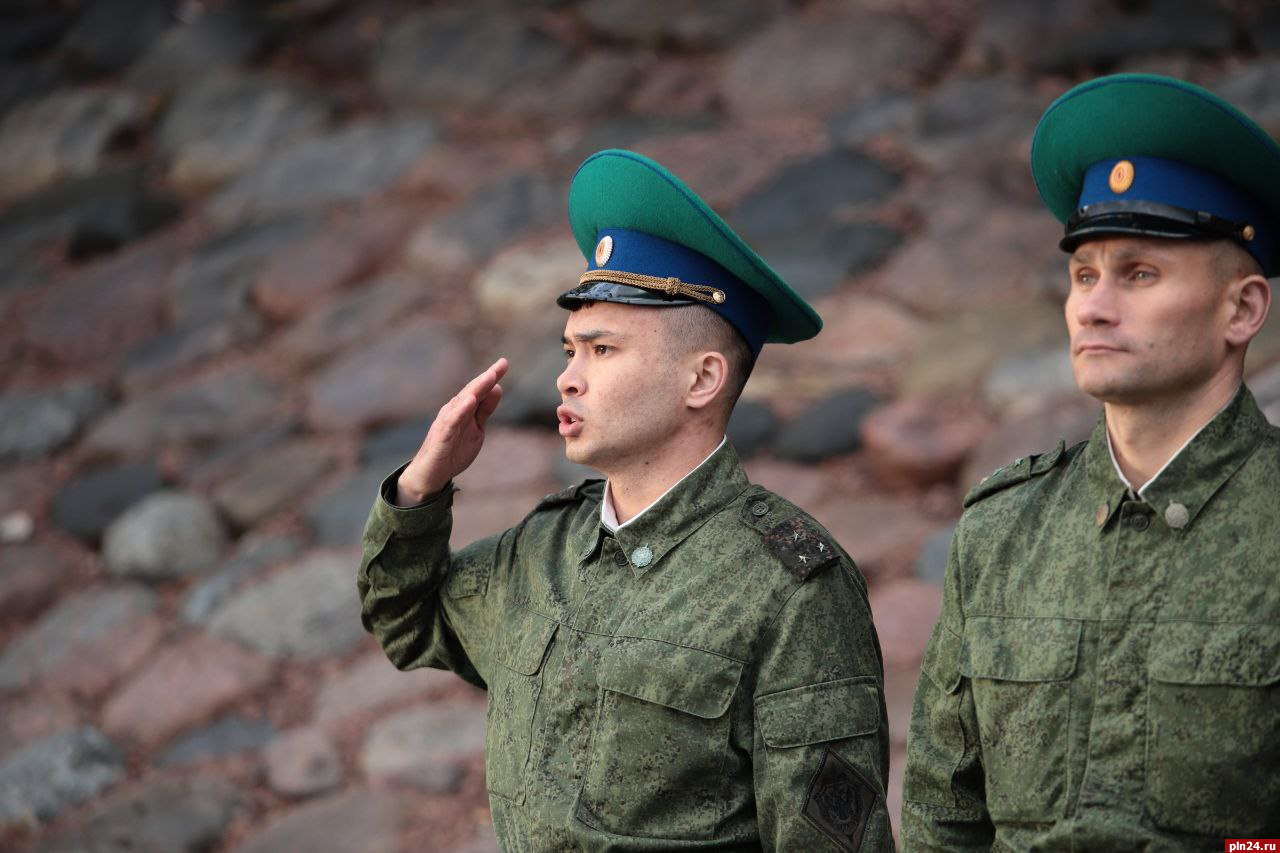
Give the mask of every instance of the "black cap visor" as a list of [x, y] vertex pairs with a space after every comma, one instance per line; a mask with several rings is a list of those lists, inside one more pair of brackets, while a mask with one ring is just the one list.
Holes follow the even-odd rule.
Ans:
[[704, 304], [696, 300], [685, 297], [646, 290], [630, 285], [601, 281], [594, 281], [580, 284], [557, 298], [557, 303], [561, 308], [571, 309], [583, 302], [610, 302], [660, 307]]
[[1059, 244], [1061, 250], [1071, 252], [1081, 243], [1093, 238], [1117, 235], [1141, 236], [1168, 239], [1231, 239], [1244, 247], [1247, 241], [1244, 235], [1249, 226], [1206, 213], [1153, 202], [1127, 201], [1102, 202], [1080, 208], [1067, 222], [1065, 233]]

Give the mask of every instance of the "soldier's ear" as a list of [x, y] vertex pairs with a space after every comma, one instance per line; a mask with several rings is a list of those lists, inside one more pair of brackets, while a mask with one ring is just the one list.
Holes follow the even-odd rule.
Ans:
[[717, 350], [693, 355], [690, 360], [689, 383], [685, 396], [685, 402], [690, 408], [699, 409], [705, 408], [721, 397], [727, 384], [729, 367], [726, 357]]
[[1234, 347], [1244, 347], [1258, 334], [1267, 318], [1271, 302], [1271, 288], [1268, 280], [1258, 274], [1251, 274], [1231, 283], [1228, 288], [1230, 296], [1232, 312], [1226, 330], [1226, 341]]

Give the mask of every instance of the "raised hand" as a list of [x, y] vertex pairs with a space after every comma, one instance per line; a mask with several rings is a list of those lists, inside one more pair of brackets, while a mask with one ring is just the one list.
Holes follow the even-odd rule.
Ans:
[[440, 409], [415, 457], [400, 475], [397, 484], [396, 504], [402, 506], [411, 506], [440, 491], [453, 478], [467, 469], [475, 459], [483, 445], [485, 424], [501, 401], [502, 387], [498, 384], [507, 371], [508, 361], [500, 357], [492, 366], [471, 381]]

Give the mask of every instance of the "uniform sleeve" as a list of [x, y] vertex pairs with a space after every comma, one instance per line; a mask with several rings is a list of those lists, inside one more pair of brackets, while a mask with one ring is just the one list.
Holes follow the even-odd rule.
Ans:
[[885, 798], [889, 759], [889, 739], [883, 691], [882, 659], [862, 579], [847, 557], [798, 586], [767, 631], [755, 685], [753, 771], [761, 842], [765, 850], [797, 850], [892, 851], [894, 844]]
[[401, 468], [384, 480], [369, 516], [362, 539], [362, 556], [357, 575], [362, 622], [397, 668], [407, 670], [425, 666], [449, 669], [482, 689], [490, 679], [489, 650], [493, 627], [489, 601], [494, 595], [500, 566], [511, 559], [515, 529], [483, 539], [455, 553], [449, 550], [454, 490], [452, 486], [413, 508], [399, 508], [390, 502]]
[[927, 647], [916, 691], [908, 740], [907, 766], [905, 770], [902, 839], [905, 851], [941, 851], [990, 850], [995, 831], [987, 812], [978, 728], [971, 684], [959, 672], [965, 619], [961, 608], [959, 544], [961, 534], [957, 532], [947, 567], [942, 612]]

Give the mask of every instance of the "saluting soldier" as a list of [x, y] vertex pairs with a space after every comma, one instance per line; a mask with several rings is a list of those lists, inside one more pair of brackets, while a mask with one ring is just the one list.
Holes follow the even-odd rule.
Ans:
[[889, 850], [894, 846], [885, 801], [889, 751], [880, 654], [862, 576], [833, 538], [804, 511], [747, 479], [724, 432], [730, 412], [764, 343], [807, 340], [822, 328], [818, 315], [692, 191], [662, 166], [632, 152], [610, 149], [587, 159], [571, 182], [569, 220], [589, 269], [557, 302], [567, 310], [558, 417], [567, 457], [607, 474], [543, 499], [517, 526], [450, 553], [452, 482], [480, 453], [486, 421], [499, 403], [506, 360], [496, 362], [441, 408], [415, 458], [385, 480], [367, 523], [358, 580], [364, 622], [397, 668], [444, 667], [488, 691], [486, 775], [496, 833], [505, 850]]
[[1123, 73], [1078, 85], [1051, 104], [1035, 131], [1030, 160], [1045, 204], [1064, 224], [1071, 287], [1064, 308], [1078, 387], [1103, 403], [1103, 415], [1087, 442], [1020, 460], [994, 474], [968, 494], [947, 570], [942, 614], [926, 651], [909, 733], [902, 843], [907, 850], [1221, 851], [1224, 838], [1277, 837], [1280, 830], [1280, 430], [1266, 421], [1242, 380], [1245, 351], [1269, 314], [1280, 218], [1280, 146], [1244, 114], [1203, 88], [1161, 76]]

